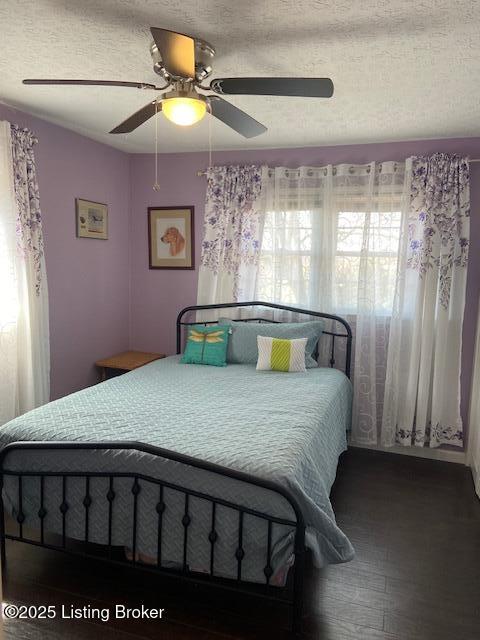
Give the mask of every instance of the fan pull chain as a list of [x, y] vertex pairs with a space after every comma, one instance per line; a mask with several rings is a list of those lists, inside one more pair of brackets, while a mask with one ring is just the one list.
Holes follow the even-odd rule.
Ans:
[[209, 151], [208, 168], [210, 169], [212, 166], [212, 119], [213, 117], [211, 105], [210, 101], [207, 101], [209, 115], [208, 122], [208, 139]]
[[158, 178], [158, 97], [155, 102], [155, 181], [153, 187], [153, 191], [160, 191], [160, 186]]

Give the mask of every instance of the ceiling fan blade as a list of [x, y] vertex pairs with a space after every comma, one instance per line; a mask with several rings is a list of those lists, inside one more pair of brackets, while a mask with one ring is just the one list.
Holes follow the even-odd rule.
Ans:
[[161, 56], [164, 65], [167, 72], [171, 75], [178, 78], [195, 78], [195, 43], [194, 39], [186, 35], [163, 29], [152, 27], [150, 30]]
[[224, 78], [211, 81], [210, 88], [214, 91], [221, 94], [244, 95], [261, 95], [284, 96], [315, 97], [330, 98], [333, 94], [334, 88], [332, 80], [328, 78]]
[[142, 89], [160, 90], [164, 88], [158, 87], [152, 84], [139, 82], [114, 81], [102, 80], [90, 80], [68, 79], [25, 79], [21, 82], [26, 85], [72, 85], [101, 86], [107, 86], [130, 87]]
[[161, 111], [162, 107], [161, 102], [152, 101], [124, 121], [108, 133], [115, 134], [131, 132], [155, 115], [156, 113]]
[[259, 135], [267, 131], [267, 128], [243, 111], [228, 102], [217, 96], [208, 96], [207, 99], [210, 105], [212, 114], [214, 116], [242, 135], [247, 138], [251, 138]]

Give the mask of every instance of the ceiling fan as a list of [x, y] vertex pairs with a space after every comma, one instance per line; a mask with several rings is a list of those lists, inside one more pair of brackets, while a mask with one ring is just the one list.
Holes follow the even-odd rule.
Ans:
[[[154, 70], [166, 83], [163, 87], [141, 82], [109, 81], [105, 80], [25, 79], [22, 83], [30, 85], [93, 85], [127, 87], [164, 92], [109, 132], [113, 134], [130, 133], [160, 111], [175, 124], [189, 126], [201, 120], [207, 111], [246, 138], [255, 137], [265, 132], [267, 128], [243, 111], [220, 97], [220, 95], [259, 95], [313, 97], [328, 98], [333, 95], [333, 82], [328, 78], [224, 78], [212, 80], [207, 87], [202, 84], [212, 72], [212, 63], [216, 50], [208, 43], [200, 39], [160, 28], [150, 28], [153, 39], [150, 49]], [[215, 92], [207, 96], [197, 90]]]

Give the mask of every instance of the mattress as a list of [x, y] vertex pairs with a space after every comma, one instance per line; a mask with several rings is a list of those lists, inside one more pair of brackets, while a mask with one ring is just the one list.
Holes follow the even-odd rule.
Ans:
[[[0, 433], [0, 445], [24, 440], [96, 442], [105, 441], [134, 441], [158, 446], [279, 483], [294, 495], [306, 520], [306, 541], [317, 567], [349, 561], [354, 553], [351, 543], [337, 525], [329, 497], [340, 455], [346, 448], [346, 432], [350, 424], [352, 394], [350, 382], [342, 372], [328, 368], [309, 369], [304, 373], [257, 372], [253, 365], [206, 366], [181, 364], [175, 355], [52, 402], [6, 423]], [[136, 451], [120, 450], [92, 451], [23, 451], [12, 452], [7, 459], [6, 469], [36, 471], [95, 471], [141, 473], [279, 517], [294, 520], [293, 510], [284, 498], [265, 489]], [[182, 564], [184, 495], [173, 490], [165, 490], [162, 550], [162, 565], [175, 567]], [[191, 570], [209, 572], [211, 515], [205, 500], [193, 498], [189, 505], [191, 519], [187, 562]], [[236, 562], [238, 511], [219, 506], [216, 524], [215, 575], [232, 579], [238, 575]], [[247, 550], [242, 566], [242, 579], [264, 583], [266, 522], [252, 515], [245, 515], [243, 547]], [[145, 482], [138, 497], [137, 551], [145, 557], [156, 558], [158, 517], [153, 507], [158, 501], [158, 487]], [[132, 539], [131, 480], [117, 478], [112, 544], [130, 548]], [[90, 482], [91, 506], [89, 510], [89, 541], [106, 545], [108, 528], [107, 477]], [[68, 498], [67, 537], [82, 540], [85, 534], [85, 480], [68, 478]], [[288, 525], [273, 525], [273, 584], [283, 583], [287, 567], [292, 562], [293, 534]], [[45, 478], [45, 530], [60, 533], [62, 488], [60, 478]], [[24, 478], [22, 507], [26, 526], [39, 527], [39, 478]], [[18, 479], [6, 476], [3, 495], [8, 509], [15, 515], [18, 508]]]

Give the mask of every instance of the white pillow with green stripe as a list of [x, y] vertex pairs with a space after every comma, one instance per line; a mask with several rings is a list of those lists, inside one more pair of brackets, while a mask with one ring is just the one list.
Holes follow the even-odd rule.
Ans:
[[305, 372], [305, 354], [307, 342], [307, 338], [290, 339], [284, 339], [261, 336], [257, 336], [258, 358], [256, 368], [258, 370], [270, 370], [288, 372]]

